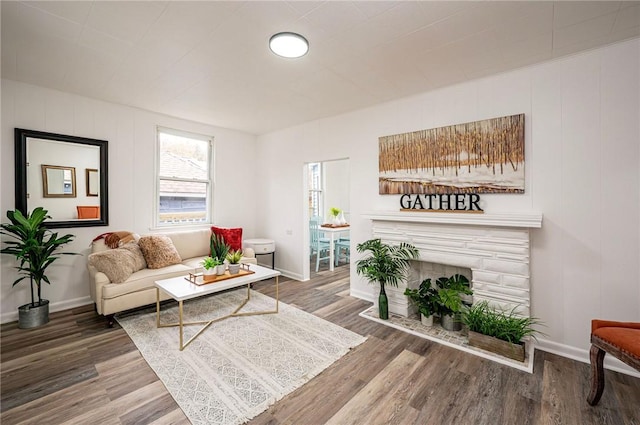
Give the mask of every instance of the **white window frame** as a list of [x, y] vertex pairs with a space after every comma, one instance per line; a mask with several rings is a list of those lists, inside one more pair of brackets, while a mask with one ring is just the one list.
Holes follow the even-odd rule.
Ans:
[[[308, 164], [308, 174], [311, 174], [311, 166], [317, 164], [319, 168], [319, 179], [320, 177], [319, 185], [319, 189], [312, 189], [313, 184], [309, 178], [308, 184], [308, 197], [313, 193], [317, 193], [318, 205], [318, 212], [317, 216], [323, 217], [324, 199], [324, 188], [325, 184], [324, 179], [324, 168], [322, 162], [314, 162]], [[310, 217], [313, 215], [311, 211], [309, 211]]]
[[[214, 219], [213, 215], [214, 179], [214, 137], [191, 132], [161, 126], [157, 126], [156, 131], [155, 154], [155, 180], [153, 219], [153, 224], [150, 228], [178, 228], [198, 226], [208, 226], [212, 225]], [[160, 176], [160, 133], [164, 133], [187, 138], [204, 141], [209, 143], [208, 156], [207, 160], [208, 168], [208, 179], [189, 179]], [[206, 206], [206, 216], [204, 222], [160, 223], [160, 180], [186, 181], [189, 182], [207, 183]]]

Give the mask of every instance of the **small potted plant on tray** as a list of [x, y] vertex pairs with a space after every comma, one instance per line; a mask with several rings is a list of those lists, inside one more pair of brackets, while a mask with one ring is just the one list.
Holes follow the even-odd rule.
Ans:
[[229, 267], [229, 273], [233, 275], [239, 273], [240, 266], [240, 262], [243, 254], [242, 250], [230, 250], [226, 257], [229, 262], [228, 269]]
[[438, 305], [438, 293], [437, 288], [433, 287], [430, 277], [422, 281], [418, 289], [406, 288], [404, 294], [406, 296], [417, 306], [421, 316], [421, 321], [424, 326], [433, 326], [433, 315], [437, 313]]
[[218, 266], [223, 263], [216, 257], [205, 257], [201, 263], [203, 267], [203, 275], [206, 276], [211, 276], [216, 274], [217, 265]]
[[219, 263], [216, 267], [216, 275], [223, 275], [226, 269], [226, 265], [224, 262], [230, 249], [229, 245], [227, 245], [223, 237], [220, 235], [212, 233], [210, 240], [210, 253], [211, 257], [219, 259]]
[[484, 349], [521, 362], [525, 360], [525, 345], [524, 338], [530, 336], [534, 338], [539, 332], [532, 327], [540, 323], [536, 318], [519, 316], [516, 312], [516, 308], [509, 311], [503, 311], [489, 305], [487, 301], [475, 304], [465, 311], [462, 317], [464, 323], [469, 329], [469, 345]]

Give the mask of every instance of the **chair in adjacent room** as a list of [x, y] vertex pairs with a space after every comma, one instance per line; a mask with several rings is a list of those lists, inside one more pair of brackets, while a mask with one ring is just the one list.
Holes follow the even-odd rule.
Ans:
[[330, 243], [328, 239], [323, 237], [320, 228], [320, 221], [315, 217], [309, 220], [310, 246], [310, 252], [312, 256], [315, 252], [316, 258], [316, 264], [315, 271], [318, 273], [320, 262], [326, 260], [330, 260]]
[[349, 263], [350, 259], [350, 242], [349, 238], [341, 238], [334, 242], [335, 248], [335, 252], [334, 256], [335, 260], [335, 266], [338, 266], [341, 259], [344, 259], [345, 263]]
[[590, 393], [587, 400], [590, 405], [596, 405], [599, 401], [603, 392], [605, 383], [603, 363], [605, 354], [608, 353], [630, 366], [640, 371], [640, 323], [634, 322], [622, 322], [599, 320], [592, 320], [591, 345], [590, 353], [591, 373], [592, 377]]

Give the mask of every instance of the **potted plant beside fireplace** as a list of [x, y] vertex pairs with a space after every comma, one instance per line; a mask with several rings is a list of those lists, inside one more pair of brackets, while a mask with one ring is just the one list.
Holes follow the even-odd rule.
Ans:
[[522, 362], [525, 358], [525, 337], [531, 337], [536, 338], [536, 334], [541, 333], [532, 327], [540, 323], [536, 318], [520, 316], [516, 312], [516, 307], [509, 311], [503, 311], [489, 305], [487, 301], [483, 301], [472, 306], [463, 313], [463, 321], [469, 329], [469, 345], [477, 347]]
[[460, 331], [462, 327], [462, 322], [461, 315], [464, 309], [462, 295], [472, 295], [473, 293], [469, 286], [469, 281], [464, 275], [456, 274], [450, 277], [441, 277], [436, 282], [439, 288], [437, 300], [441, 317], [441, 324], [444, 329], [450, 331]]
[[380, 291], [378, 299], [379, 313], [379, 317], [384, 320], [388, 319], [388, 301], [385, 290], [387, 284], [397, 287], [400, 281], [406, 278], [410, 265], [410, 260], [414, 260], [419, 258], [419, 253], [416, 247], [407, 243], [401, 243], [398, 245], [392, 245], [384, 243], [379, 239], [372, 239], [361, 243], [356, 246], [358, 252], [362, 253], [367, 251], [371, 254], [355, 262], [357, 274], [362, 276], [368, 279], [369, 283], [376, 283], [380, 285]]
[[422, 324], [426, 326], [433, 326], [433, 317], [436, 312], [437, 314], [438, 306], [438, 290], [433, 286], [430, 277], [422, 281], [418, 289], [406, 288], [404, 294], [406, 296], [415, 304], [419, 311]]

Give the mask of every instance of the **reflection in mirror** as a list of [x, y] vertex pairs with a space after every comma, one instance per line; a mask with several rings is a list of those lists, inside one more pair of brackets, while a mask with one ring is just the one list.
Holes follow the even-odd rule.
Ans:
[[68, 167], [49, 165], [41, 165], [42, 170], [43, 188], [43, 197], [47, 198], [62, 197], [76, 197], [76, 184], [75, 167]]
[[[52, 219], [45, 223], [49, 228], [71, 227], [108, 226], [107, 149], [107, 141], [99, 140], [15, 128], [15, 143], [16, 209], [26, 213], [40, 206], [47, 210]], [[80, 217], [77, 206], [89, 207], [98, 213]], [[75, 169], [86, 169], [86, 179], [76, 179]]]
[[99, 175], [97, 169], [86, 169], [86, 196], [98, 196], [99, 190]]

